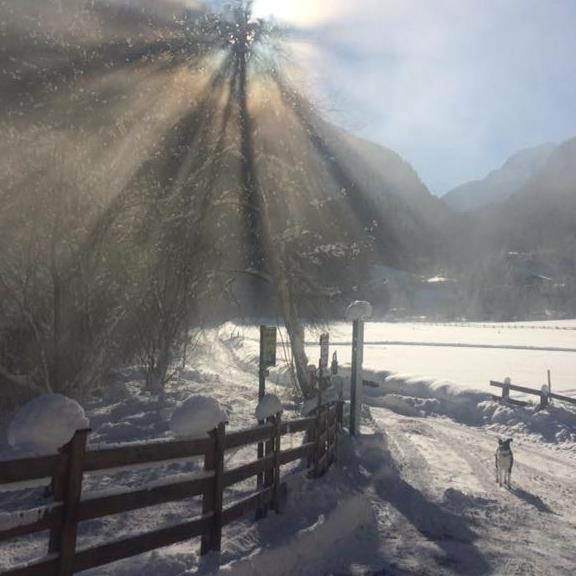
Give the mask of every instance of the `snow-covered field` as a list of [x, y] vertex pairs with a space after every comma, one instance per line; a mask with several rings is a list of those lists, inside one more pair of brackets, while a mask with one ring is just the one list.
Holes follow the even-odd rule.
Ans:
[[[547, 382], [547, 369], [551, 371], [553, 390], [559, 393], [576, 396], [576, 321], [567, 321], [500, 324], [469, 324], [367, 323], [365, 331], [365, 347], [364, 366], [375, 371], [385, 370], [406, 376], [453, 383], [460, 387], [488, 391], [490, 379], [501, 381], [508, 376], [517, 384], [538, 389]], [[329, 327], [333, 342], [348, 342], [351, 337], [351, 327], [342, 324]], [[342, 346], [338, 350], [338, 356], [349, 363], [350, 348]]]
[[[567, 576], [574, 573], [576, 526], [576, 410], [556, 402], [548, 411], [540, 412], [534, 407], [503, 406], [492, 400], [488, 380], [509, 377], [518, 384], [538, 387], [546, 381], [546, 370], [551, 369], [553, 390], [576, 396], [576, 321], [500, 325], [453, 325], [369, 323], [366, 327], [365, 377], [379, 385], [367, 388], [361, 438], [343, 441], [338, 466], [322, 479], [309, 482], [297, 468], [290, 475], [287, 511], [254, 524], [249, 518], [224, 529], [223, 554], [199, 561], [196, 540], [87, 572], [91, 576], [180, 576], [192, 574], [271, 575], [375, 574], [419, 576], [469, 574]], [[91, 421], [93, 446], [170, 437], [169, 418], [176, 407], [193, 392], [213, 396], [227, 409], [232, 429], [254, 424], [257, 383], [257, 328], [230, 324], [207, 332], [191, 363], [169, 387], [165, 407], [142, 391], [137, 373], [126, 373], [124, 382], [90, 399], [81, 399]], [[177, 503], [121, 515], [87, 525], [79, 537], [82, 546], [180, 521], [194, 513], [194, 505]], [[87, 479], [85, 498], [100, 490], [134, 488], [200, 469], [193, 461], [184, 467], [175, 465]], [[494, 453], [497, 436], [512, 436], [516, 460], [511, 491], [494, 483]], [[279, 366], [271, 370], [267, 389], [281, 397], [288, 418], [299, 413], [289, 372], [282, 360], [290, 355], [279, 349]], [[0, 545], [0, 569], [43, 554], [46, 538], [29, 541], [21, 539]], [[40, 491], [0, 492], [0, 511], [7, 512], [41, 503]], [[351, 328], [346, 324], [328, 326], [345, 375], [349, 364]], [[225, 466], [235, 466], [254, 458], [252, 448], [232, 453]], [[317, 330], [308, 331], [310, 361], [318, 361]], [[0, 459], [15, 457], [3, 435], [0, 439]]]

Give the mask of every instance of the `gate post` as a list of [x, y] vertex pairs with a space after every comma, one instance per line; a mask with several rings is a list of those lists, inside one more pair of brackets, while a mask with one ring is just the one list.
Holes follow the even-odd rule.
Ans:
[[77, 430], [71, 441], [60, 449], [61, 463], [53, 480], [54, 500], [63, 502], [63, 523], [57, 528], [50, 531], [49, 552], [59, 554], [58, 576], [72, 576], [74, 569], [74, 560], [76, 548], [79, 503], [81, 499], [83, 472], [83, 462], [89, 429]]
[[502, 400], [504, 401], [508, 401], [510, 397], [510, 389], [511, 381], [510, 377], [506, 377], [504, 380], [504, 384], [502, 388]]
[[213, 515], [211, 524], [207, 532], [201, 536], [201, 555], [204, 555], [211, 551], [220, 551], [221, 547], [224, 476], [225, 423], [220, 423], [217, 428], [210, 433], [214, 442], [213, 449], [206, 452], [204, 467], [206, 471], [213, 471], [214, 475], [212, 485], [204, 494], [202, 511], [203, 515], [211, 513]]
[[372, 307], [369, 302], [361, 301], [356, 301], [350, 304], [346, 312], [347, 319], [353, 321], [352, 363], [351, 361], [351, 396], [350, 419], [349, 431], [352, 436], [356, 436], [359, 432], [363, 392], [362, 366], [363, 358], [364, 332], [364, 320], [368, 320], [372, 315]]

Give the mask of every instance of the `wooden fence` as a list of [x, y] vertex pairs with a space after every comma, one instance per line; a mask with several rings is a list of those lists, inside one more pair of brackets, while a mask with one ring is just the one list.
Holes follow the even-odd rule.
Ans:
[[510, 398], [510, 391], [515, 391], [527, 394], [539, 396], [540, 400], [540, 408], [546, 408], [549, 404], [550, 399], [554, 399], [576, 405], [576, 398], [572, 398], [554, 393], [552, 393], [546, 388], [539, 390], [529, 388], [512, 384], [508, 378], [503, 382], [491, 381], [489, 385], [503, 389], [502, 390], [502, 395], [498, 399], [515, 404], [524, 405], [528, 403]]
[[[227, 432], [223, 423], [204, 439], [160, 442], [96, 450], [86, 450], [88, 430], [79, 431], [58, 455], [0, 462], [0, 484], [19, 483], [51, 478], [54, 502], [36, 511], [32, 520], [0, 531], [0, 541], [49, 530], [48, 555], [38, 561], [0, 573], [4, 576], [68, 576], [72, 574], [196, 537], [201, 537], [201, 554], [220, 550], [222, 528], [256, 509], [262, 516], [269, 507], [280, 512], [282, 495], [280, 474], [282, 465], [304, 458], [312, 478], [322, 475], [335, 460], [343, 415], [343, 403], [339, 401], [320, 407], [314, 416], [283, 422], [279, 413], [260, 426], [234, 432]], [[189, 498], [202, 496], [202, 515], [177, 525], [79, 550], [76, 544], [79, 522]], [[82, 498], [83, 477], [85, 473], [158, 464], [192, 457], [204, 457], [204, 472], [177, 479], [173, 482], [132, 491]], [[265, 448], [263, 457], [238, 467], [225, 469], [224, 460], [226, 451], [255, 443], [264, 443]], [[224, 490], [253, 476], [258, 479], [256, 493], [224, 508]], [[299, 447], [282, 450], [281, 436], [306, 431], [305, 440]]]

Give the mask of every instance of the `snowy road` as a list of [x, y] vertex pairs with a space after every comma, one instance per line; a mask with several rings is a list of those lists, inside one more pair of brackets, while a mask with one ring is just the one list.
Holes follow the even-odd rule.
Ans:
[[496, 437], [483, 431], [442, 419], [416, 419], [398, 415], [386, 409], [371, 407], [370, 422], [358, 444], [357, 457], [365, 471], [363, 492], [368, 495], [375, 511], [382, 559], [394, 559], [393, 567], [399, 574], [430, 575], [440, 574], [569, 576], [576, 565], [576, 484], [574, 478], [575, 463], [572, 459], [559, 457], [544, 446], [525, 443], [515, 446], [516, 463], [511, 490], [501, 488], [495, 483], [493, 463]]

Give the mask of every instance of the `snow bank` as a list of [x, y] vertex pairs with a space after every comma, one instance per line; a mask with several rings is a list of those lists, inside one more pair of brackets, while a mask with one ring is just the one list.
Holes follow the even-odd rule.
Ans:
[[265, 394], [258, 404], [255, 411], [255, 416], [258, 421], [262, 421], [279, 413], [283, 410], [281, 402], [278, 397], [274, 394]]
[[205, 436], [209, 432], [214, 429], [221, 423], [226, 422], [228, 418], [226, 412], [223, 410], [218, 401], [211, 397], [202, 395], [192, 395], [184, 403], [175, 410], [170, 421], [170, 429], [175, 436], [188, 438]]
[[55, 453], [63, 446], [71, 440], [77, 430], [88, 428], [89, 422], [82, 407], [74, 400], [59, 394], [47, 394], [38, 397], [25, 404], [15, 415], [8, 428], [8, 442], [12, 447], [37, 454], [48, 454]]
[[448, 382], [409, 378], [382, 372], [367, 372], [364, 377], [378, 385], [364, 388], [364, 396], [366, 404], [389, 409], [401, 415], [414, 417], [443, 416], [469, 426], [485, 426], [495, 432], [505, 435], [523, 434], [534, 435], [547, 442], [558, 444], [568, 442], [572, 444], [576, 443], [576, 411], [567, 405], [556, 401], [544, 410], [539, 410], [538, 404], [529, 404], [525, 406], [502, 403], [495, 400], [491, 394], [478, 391], [463, 389]]
[[[315, 576], [319, 574], [344, 573], [340, 571], [354, 556], [357, 550], [362, 550], [373, 521], [373, 511], [367, 498], [362, 494], [356, 494], [348, 498], [344, 498], [328, 513], [319, 515], [315, 523], [295, 532], [292, 537], [287, 537], [280, 545], [257, 548], [249, 556], [229, 563], [220, 568], [219, 574], [230, 576], [248, 576], [273, 574], [277, 576], [290, 576], [296, 574], [304, 576]], [[287, 530], [285, 526], [280, 530]], [[305, 498], [303, 494], [298, 495]]]

